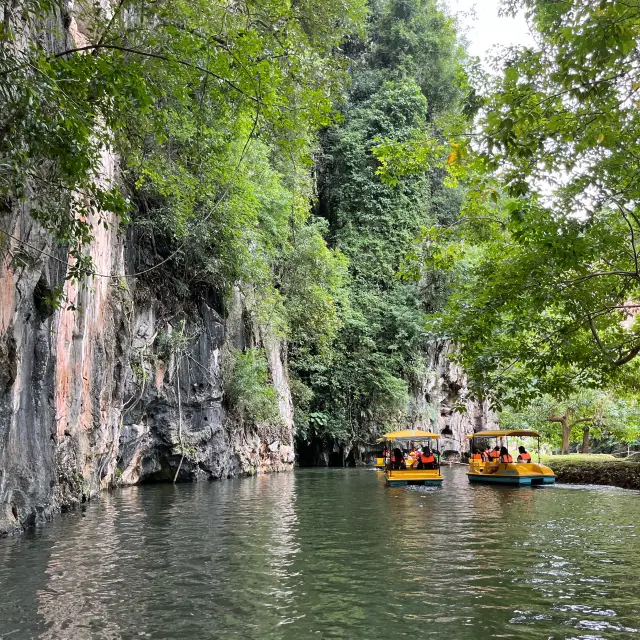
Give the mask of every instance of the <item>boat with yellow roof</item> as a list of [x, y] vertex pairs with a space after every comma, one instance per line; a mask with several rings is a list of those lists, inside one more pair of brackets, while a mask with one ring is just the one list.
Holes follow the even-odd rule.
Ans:
[[[526, 486], [549, 484], [555, 483], [556, 477], [550, 468], [540, 463], [540, 433], [533, 430], [491, 430], [478, 432], [468, 436], [471, 447], [468, 476], [469, 481], [473, 483], [481, 483]], [[476, 438], [505, 438], [508, 451], [508, 437], [532, 437], [538, 439], [537, 455], [538, 461], [521, 462], [485, 461], [473, 459], [472, 454], [474, 450], [474, 442]]]
[[[391, 452], [385, 463], [385, 477], [386, 485], [392, 487], [415, 485], [440, 486], [443, 481], [438, 462], [433, 462], [433, 468], [418, 468], [418, 460], [405, 459], [406, 469], [391, 469]], [[430, 447], [432, 439], [437, 443], [440, 435], [430, 432], [412, 429], [408, 429], [384, 434], [377, 442], [388, 442], [390, 451], [394, 442], [401, 445], [413, 442], [428, 442]]]

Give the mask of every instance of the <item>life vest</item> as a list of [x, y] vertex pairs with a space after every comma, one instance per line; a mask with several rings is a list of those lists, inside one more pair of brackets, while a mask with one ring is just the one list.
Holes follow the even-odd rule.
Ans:
[[392, 456], [391, 459], [392, 462], [395, 463], [399, 463], [403, 461], [403, 458], [401, 457], [398, 459], [396, 459], [396, 456]]
[[506, 454], [501, 456], [501, 462], [506, 463], [513, 463], [513, 459], [511, 455], [510, 454]]
[[482, 460], [482, 455], [477, 453], [473, 453], [475, 454], [472, 454], [472, 459], [475, 460]]
[[428, 456], [427, 457], [424, 453], [420, 454], [420, 462], [423, 464], [433, 463], [435, 462], [435, 458], [433, 454], [432, 453]]
[[500, 458], [500, 453], [497, 451], [492, 450], [489, 454], [489, 458], [492, 459], [496, 459]]
[[523, 462], [531, 462], [532, 459], [530, 454], [528, 452], [524, 452], [524, 453], [519, 454], [518, 459]]

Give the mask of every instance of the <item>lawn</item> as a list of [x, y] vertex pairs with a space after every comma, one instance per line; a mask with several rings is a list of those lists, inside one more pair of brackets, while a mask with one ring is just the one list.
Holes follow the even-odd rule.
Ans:
[[554, 463], [576, 463], [599, 463], [609, 461], [621, 461], [610, 454], [569, 454], [567, 455], [541, 455], [541, 463], [550, 466]]

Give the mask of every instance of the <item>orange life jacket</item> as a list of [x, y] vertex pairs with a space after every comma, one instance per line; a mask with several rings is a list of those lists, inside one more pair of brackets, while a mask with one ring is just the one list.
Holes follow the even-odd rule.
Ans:
[[518, 458], [522, 461], [525, 462], [530, 462], [532, 458], [531, 459], [531, 455], [528, 452], [524, 452], [524, 453], [519, 454]]
[[435, 462], [435, 458], [433, 454], [431, 454], [428, 456], [422, 453], [420, 455], [420, 459], [421, 463], [426, 464]]
[[492, 450], [489, 455], [489, 458], [493, 459], [497, 459], [500, 458], [500, 453], [497, 451]]
[[512, 463], [513, 461], [513, 459], [511, 455], [510, 454], [506, 454], [501, 456], [501, 461], [504, 463]]
[[472, 459], [475, 460], [482, 460], [482, 455], [477, 453], [473, 453], [475, 454], [472, 454]]

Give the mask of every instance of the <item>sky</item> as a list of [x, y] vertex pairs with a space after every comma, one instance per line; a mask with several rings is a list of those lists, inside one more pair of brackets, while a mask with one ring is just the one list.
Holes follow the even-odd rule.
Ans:
[[467, 30], [465, 36], [469, 43], [469, 51], [472, 55], [479, 56], [488, 68], [490, 65], [491, 49], [496, 46], [525, 45], [533, 43], [533, 39], [522, 14], [515, 18], [499, 17], [498, 12], [500, 0], [448, 0], [446, 4], [460, 17], [461, 22]]

